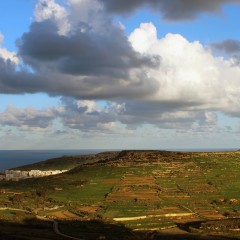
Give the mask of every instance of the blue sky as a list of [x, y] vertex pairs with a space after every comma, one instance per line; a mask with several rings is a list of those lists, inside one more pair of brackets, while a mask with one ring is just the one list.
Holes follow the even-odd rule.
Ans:
[[240, 34], [236, 27], [240, 20], [240, 1], [214, 1], [210, 3], [193, 1], [188, 5], [186, 0], [178, 0], [167, 3], [161, 0], [156, 5], [150, 0], [146, 6], [142, 0], [131, 5], [127, 1], [109, 0], [9, 0], [0, 2], [0, 138], [0, 149], [75, 149], [88, 148], [119, 149], [134, 148], [138, 149], [215, 148], [239, 148], [240, 114], [239, 105], [240, 83]]
[[198, 40], [205, 44], [210, 44], [208, 43], [224, 40], [227, 38], [234, 38], [239, 39], [240, 33], [236, 29], [236, 24], [239, 20], [239, 7], [235, 5], [227, 6], [224, 6], [221, 12], [215, 14], [203, 13], [199, 18], [194, 20], [195, 21], [188, 20], [177, 22], [170, 22], [165, 20], [161, 20], [161, 18], [158, 13], [154, 13], [147, 10], [138, 10], [134, 15], [127, 17], [119, 17], [120, 21], [126, 26], [128, 26], [126, 30], [128, 34], [138, 27], [141, 22], [152, 22], [158, 29], [158, 36], [162, 37], [168, 33], [176, 33], [181, 34], [186, 37], [190, 41]]

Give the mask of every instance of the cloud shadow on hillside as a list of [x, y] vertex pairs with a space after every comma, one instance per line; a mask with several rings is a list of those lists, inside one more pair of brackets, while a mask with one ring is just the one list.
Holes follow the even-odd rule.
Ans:
[[[107, 223], [103, 221], [97, 220], [84, 221], [70, 220], [58, 220], [58, 225], [59, 231], [67, 235], [74, 237], [79, 237], [79, 239], [90, 240], [96, 240], [100, 239], [105, 240], [162, 240], [166, 239], [171, 240], [192, 240], [196, 239], [211, 240], [233, 240], [237, 238], [224, 237], [222, 236], [200, 236], [188, 234], [189, 233], [184, 234], [164, 233], [160, 233], [156, 231], [144, 231], [134, 232], [130, 229], [121, 224], [117, 224]], [[10, 222], [6, 220], [0, 220], [0, 240], [24, 240], [28, 239], [39, 240], [39, 239], [44, 240], [44, 239], [49, 240], [62, 240], [66, 238], [57, 234], [53, 231], [53, 223], [50, 221], [46, 221], [34, 218], [29, 217], [24, 219], [21, 223], [17, 223], [17, 217], [15, 223]]]

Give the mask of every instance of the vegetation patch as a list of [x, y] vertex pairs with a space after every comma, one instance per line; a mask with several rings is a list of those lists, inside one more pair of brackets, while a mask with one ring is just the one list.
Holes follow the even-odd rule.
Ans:
[[[80, 164], [74, 157], [71, 161], [76, 163], [75, 167], [63, 174], [36, 179], [28, 179], [17, 182], [0, 182], [0, 207], [3, 208], [1, 219], [15, 223], [17, 212], [4, 209], [9, 208], [20, 209], [25, 216], [19, 216], [17, 219], [28, 218], [24, 211], [37, 216], [45, 217], [50, 220], [54, 219], [60, 221], [59, 226], [63, 233], [86, 239], [96, 239], [102, 236], [106, 239], [114, 239], [117, 233], [123, 237], [115, 239], [137, 239], [134, 233], [141, 237], [149, 236], [150, 231], [156, 231], [160, 233], [172, 229], [185, 232], [186, 236], [193, 230], [197, 231], [198, 236], [202, 232], [211, 239], [211, 234], [217, 234], [218, 236], [239, 238], [240, 198], [239, 188], [240, 184], [240, 171], [239, 166], [240, 152], [208, 153], [192, 153], [157, 151], [124, 151], [120, 152], [111, 152], [85, 156], [86, 164]], [[54, 167], [58, 168], [57, 160], [56, 159], [33, 166]], [[157, 234], [156, 235], [153, 239], [158, 239]], [[61, 165], [64, 159], [60, 159]], [[94, 233], [90, 229], [96, 229]], [[192, 225], [193, 222], [199, 225]]]

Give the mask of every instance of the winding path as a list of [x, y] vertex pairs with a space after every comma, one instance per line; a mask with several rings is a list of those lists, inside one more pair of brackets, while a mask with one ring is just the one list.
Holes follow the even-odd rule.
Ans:
[[58, 227], [58, 222], [54, 220], [50, 220], [53, 222], [53, 229], [56, 234], [69, 239], [76, 240], [85, 240], [81, 238], [76, 238], [65, 234], [61, 233]]
[[[49, 218], [37, 215], [36, 214], [36, 218], [40, 220], [47, 221], [51, 221], [53, 224], [53, 231], [58, 235], [69, 239], [76, 240], [85, 240], [81, 238], [79, 238], [74, 237], [61, 233], [63, 232], [60, 232], [58, 225], [59, 225], [57, 221], [56, 220], [50, 219]], [[21, 209], [14, 208], [10, 208], [4, 207], [5, 208], [0, 208], [0, 211], [9, 210], [25, 212], [29, 212], [28, 211]]]

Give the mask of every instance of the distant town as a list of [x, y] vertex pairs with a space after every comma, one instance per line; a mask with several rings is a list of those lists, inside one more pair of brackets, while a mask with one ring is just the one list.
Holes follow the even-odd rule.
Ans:
[[4, 174], [0, 175], [0, 180], [13, 181], [18, 181], [23, 179], [32, 178], [37, 178], [42, 177], [59, 174], [69, 171], [67, 170], [49, 170], [45, 171], [37, 170], [24, 171], [16, 170], [5, 170]]

